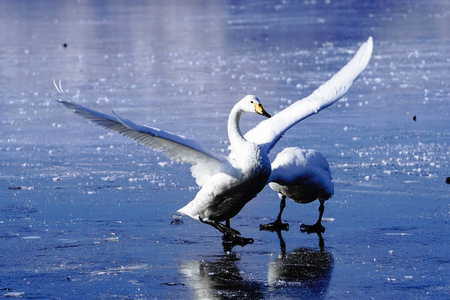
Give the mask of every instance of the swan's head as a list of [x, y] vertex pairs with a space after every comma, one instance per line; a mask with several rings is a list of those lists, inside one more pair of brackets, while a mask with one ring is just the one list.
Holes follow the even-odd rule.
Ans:
[[253, 95], [246, 95], [240, 102], [241, 109], [246, 112], [251, 113], [256, 113], [266, 117], [271, 117], [264, 109], [262, 105], [257, 97]]

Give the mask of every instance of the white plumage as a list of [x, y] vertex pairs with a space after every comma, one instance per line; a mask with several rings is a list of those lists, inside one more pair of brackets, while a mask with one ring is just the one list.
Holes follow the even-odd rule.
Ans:
[[[234, 106], [230, 113], [228, 121], [228, 134], [233, 150], [228, 157], [212, 152], [191, 139], [155, 128], [139, 125], [118, 116], [110, 116], [87, 108], [77, 104], [64, 97], [61, 85], [54, 84], [59, 93], [57, 100], [74, 111], [74, 112], [107, 129], [117, 132], [157, 151], [161, 151], [170, 158], [176, 161], [192, 164], [192, 174], [201, 188], [194, 199], [178, 211], [200, 221], [211, 225], [232, 239], [238, 239], [239, 232], [229, 227], [228, 221], [236, 215], [248, 201], [252, 199], [264, 188], [271, 173], [270, 161], [266, 152], [262, 151], [259, 145], [246, 141], [241, 134], [239, 127], [239, 122], [243, 112], [256, 113], [270, 117], [263, 108], [258, 98], [252, 95], [247, 95]], [[227, 220], [227, 226], [220, 223]], [[239, 240], [246, 242], [245, 238]]]
[[[228, 157], [212, 152], [189, 138], [155, 128], [139, 125], [118, 116], [110, 116], [84, 107], [74, 103], [63, 96], [63, 91], [60, 84], [55, 86], [59, 92], [57, 100], [78, 114], [99, 125], [133, 139], [144, 145], [161, 152], [176, 161], [188, 163], [192, 165], [191, 171], [198, 185], [202, 187], [193, 200], [178, 211], [213, 226], [226, 235], [235, 237], [241, 233], [229, 227], [229, 219], [233, 217], [253, 198], [261, 191], [267, 182], [271, 173], [271, 168], [268, 153], [285, 132], [291, 127], [302, 120], [339, 100], [349, 88], [353, 82], [366, 67], [370, 59], [372, 51], [372, 40], [370, 36], [367, 42], [363, 44], [353, 58], [335, 75], [305, 99], [296, 102], [272, 118], [262, 122], [243, 137], [239, 127], [239, 120], [244, 112], [252, 112], [268, 116], [257, 97], [250, 95], [246, 96], [234, 106], [230, 113], [228, 121], [228, 133], [231, 151]], [[223, 221], [227, 221], [227, 225], [220, 224]]]
[[324, 231], [321, 221], [324, 209], [324, 202], [330, 198], [334, 193], [334, 187], [331, 176], [329, 165], [326, 159], [320, 152], [310, 149], [300, 149], [295, 147], [291, 147], [285, 149], [278, 154], [272, 164], [272, 172], [268, 182], [271, 189], [278, 193], [281, 200], [280, 207], [280, 211], [276, 220], [272, 223], [260, 226], [261, 229], [272, 230], [288, 229], [288, 225], [281, 222], [281, 216], [285, 206], [285, 201], [286, 197], [298, 203], [309, 203], [317, 199], [320, 201], [319, 218], [317, 222], [313, 226], [302, 224], [301, 228], [306, 231], [311, 232], [315, 231], [320, 232]]

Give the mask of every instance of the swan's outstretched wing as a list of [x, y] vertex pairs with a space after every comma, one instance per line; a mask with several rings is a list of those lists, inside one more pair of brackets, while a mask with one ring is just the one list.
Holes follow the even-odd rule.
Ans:
[[228, 164], [228, 159], [224, 156], [213, 152], [203, 147], [195, 141], [183, 136], [164, 131], [159, 129], [135, 124], [129, 120], [123, 119], [117, 116], [110, 116], [87, 108], [73, 102], [65, 97], [60, 86], [55, 83], [55, 87], [58, 89], [57, 101], [71, 109], [77, 114], [109, 130], [114, 131], [132, 139], [154, 150], [163, 152], [166, 156], [175, 161], [191, 164], [195, 166], [191, 170], [199, 185], [202, 185], [204, 181], [204, 176], [208, 177], [220, 171], [223, 166]]
[[294, 103], [271, 118], [261, 122], [255, 127], [244, 135], [247, 140], [261, 145], [269, 151], [277, 142], [287, 130], [302, 120], [314, 114], [338, 101], [348, 90], [354, 81], [366, 67], [372, 55], [373, 44], [372, 37], [369, 37], [367, 41], [362, 44], [360, 48], [351, 60], [336, 74], [307, 97]]

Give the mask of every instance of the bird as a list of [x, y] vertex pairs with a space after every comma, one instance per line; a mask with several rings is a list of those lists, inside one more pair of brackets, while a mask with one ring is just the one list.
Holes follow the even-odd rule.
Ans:
[[301, 224], [301, 231], [310, 233], [314, 232], [322, 234], [325, 230], [321, 223], [322, 218], [324, 211], [324, 202], [333, 196], [334, 192], [334, 185], [332, 181], [329, 164], [325, 157], [319, 152], [313, 149], [301, 149], [297, 147], [289, 147], [278, 153], [271, 165], [272, 171], [269, 181], [269, 187], [276, 192], [281, 200], [279, 213], [275, 221], [271, 223], [260, 225], [260, 230], [277, 231], [289, 229], [289, 224], [282, 222], [281, 217], [286, 204], [287, 197], [296, 202], [303, 204], [312, 202], [318, 199], [320, 203], [319, 210], [319, 217], [317, 221], [314, 225]]
[[[247, 95], [234, 106], [229, 114], [227, 131], [230, 142], [230, 154], [226, 156], [211, 151], [193, 140], [186, 137], [156, 128], [136, 124], [113, 113], [114, 117], [85, 107], [75, 103], [65, 96], [61, 84], [53, 81], [57, 91], [56, 100], [73, 110], [77, 114], [107, 129], [117, 132], [138, 142], [154, 150], [163, 152], [166, 156], [175, 161], [191, 164], [191, 172], [197, 183], [201, 188], [193, 200], [177, 211], [203, 223], [211, 225], [223, 234], [223, 238], [243, 244], [252, 243], [254, 239], [247, 239], [240, 237], [240, 232], [230, 227], [230, 219], [237, 215], [247, 202], [253, 199], [266, 185], [271, 173], [271, 164], [268, 156], [269, 152], [286, 131], [300, 121], [331, 105], [343, 96], [367, 65], [370, 59], [372, 51], [372, 37], [365, 41], [352, 59], [336, 74], [305, 99], [297, 101], [274, 116], [261, 122], [243, 136], [238, 123], [243, 113], [256, 113], [267, 117], [271, 116], [264, 109], [259, 99], [253, 95]], [[273, 119], [273, 122], [266, 122]]]
[[[191, 171], [197, 183], [201, 188], [193, 200], [185, 206], [178, 210], [179, 213], [213, 226], [229, 239], [244, 243], [250, 243], [254, 240], [240, 237], [240, 232], [230, 227], [229, 222], [243, 207], [246, 203], [252, 199], [264, 188], [271, 173], [270, 161], [267, 153], [263, 152], [259, 145], [246, 141], [243, 137], [239, 127], [239, 123], [243, 113], [255, 113], [266, 117], [270, 117], [263, 107], [259, 99], [253, 95], [247, 95], [234, 105], [229, 115], [228, 122], [228, 137], [233, 150], [228, 157], [211, 151], [207, 149], [192, 139], [156, 128], [136, 124], [129, 120], [122, 118], [113, 112], [114, 116], [104, 114], [77, 104], [65, 97], [61, 84], [54, 81], [55, 86], [59, 93], [56, 100], [71, 109], [77, 114], [107, 129], [117, 132], [157, 151], [161, 151], [172, 160], [192, 164]], [[221, 222], [226, 221], [225, 226]]]

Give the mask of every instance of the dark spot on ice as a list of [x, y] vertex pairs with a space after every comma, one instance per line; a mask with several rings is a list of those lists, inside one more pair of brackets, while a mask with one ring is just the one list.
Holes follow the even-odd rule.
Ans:
[[417, 118], [415, 117], [417, 116], [413, 116], [413, 121], [416, 121]]
[[67, 46], [67, 43], [64, 43], [63, 46], [65, 48], [67, 48], [68, 44]]
[[180, 225], [185, 223], [180, 219], [175, 219], [171, 221], [171, 225]]
[[54, 248], [57, 249], [73, 248], [78, 247], [81, 245], [73, 244], [71, 245], [58, 245]]
[[13, 190], [32, 190], [35, 188], [33, 187], [17, 186], [12, 186], [8, 187], [8, 189]]
[[179, 215], [173, 214], [172, 217], [171, 225], [180, 225], [184, 223], [182, 219], [182, 215]]
[[446, 179], [446, 183], [449, 184], [450, 184], [450, 177], [447, 177]]
[[165, 284], [164, 282], [164, 285], [169, 286], [180, 286], [178, 285], [182, 286], [185, 286], [185, 284], [181, 283], [170, 282], [166, 282]]
[[32, 207], [17, 204], [13, 205], [9, 205], [0, 209], [0, 212], [6, 213], [11, 216], [15, 216], [17, 218], [23, 218], [29, 215], [30, 214], [38, 212], [38, 210]]
[[198, 242], [191, 241], [182, 239], [176, 239], [176, 242], [182, 244], [198, 244]]

